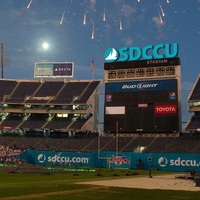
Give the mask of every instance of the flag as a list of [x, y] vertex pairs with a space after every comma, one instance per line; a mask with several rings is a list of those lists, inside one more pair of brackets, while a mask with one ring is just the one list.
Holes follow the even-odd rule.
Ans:
[[90, 66], [91, 71], [95, 70], [94, 69], [94, 59], [93, 59]]

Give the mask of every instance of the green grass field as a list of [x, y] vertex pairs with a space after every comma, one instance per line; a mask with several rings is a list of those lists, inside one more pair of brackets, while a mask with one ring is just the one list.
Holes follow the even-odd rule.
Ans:
[[[95, 169], [91, 170], [87, 169], [82, 169], [84, 170], [77, 169], [69, 171], [65, 171], [58, 173], [52, 170], [47, 172], [30, 173], [26, 173], [11, 171], [8, 170], [7, 172], [0, 169], [0, 200], [30, 200], [34, 199], [47, 200], [89, 200], [94, 199], [105, 200], [113, 200], [117, 199], [130, 200], [152, 200], [164, 200], [191, 199], [191, 200], [200, 198], [200, 192], [194, 192], [162, 190], [154, 190], [136, 189], [113, 187], [106, 187], [76, 184], [78, 182], [89, 180], [93, 180], [115, 178], [129, 177], [140, 176], [148, 176], [148, 171], [144, 171], [120, 169]], [[156, 171], [152, 173], [155, 175], [162, 172]]]

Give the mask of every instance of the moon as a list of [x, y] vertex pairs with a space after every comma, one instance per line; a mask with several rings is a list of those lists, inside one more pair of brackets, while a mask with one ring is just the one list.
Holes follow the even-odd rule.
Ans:
[[46, 42], [45, 41], [42, 45], [43, 47], [43, 49], [47, 50], [49, 48], [49, 44]]

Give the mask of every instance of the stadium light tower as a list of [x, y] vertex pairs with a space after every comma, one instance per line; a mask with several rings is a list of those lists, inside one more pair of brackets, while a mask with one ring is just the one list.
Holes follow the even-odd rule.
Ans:
[[10, 64], [10, 54], [9, 53], [4, 51], [4, 46], [2, 42], [0, 42], [0, 55], [1, 69], [1, 77], [3, 80], [4, 76], [4, 72], [3, 71], [5, 66], [9, 66]]
[[0, 43], [1, 49], [1, 76], [3, 80], [3, 73], [4, 59], [3, 58], [4, 56], [3, 43]]

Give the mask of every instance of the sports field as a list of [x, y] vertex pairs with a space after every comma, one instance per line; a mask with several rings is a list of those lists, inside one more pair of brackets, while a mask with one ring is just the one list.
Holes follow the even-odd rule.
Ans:
[[[20, 169], [14, 168], [10, 169], [0, 168], [0, 200], [22, 200], [20, 199], [29, 200], [35, 199], [46, 200], [68, 200], [66, 199], [75, 200], [104, 199], [108, 200], [121, 199], [125, 200], [134, 199], [138, 200], [151, 199], [155, 200], [160, 199], [164, 200], [182, 199], [199, 199], [200, 193], [200, 187], [195, 186], [194, 181], [190, 180], [175, 179], [175, 174], [163, 173], [158, 171], [152, 172], [153, 179], [149, 177], [148, 171], [144, 171], [120, 169], [80, 169], [76, 168], [60, 169], [49, 169], [42, 170], [39, 168], [36, 170], [29, 170], [26, 165], [25, 169], [21, 168]], [[193, 188], [191, 192], [186, 188]]]

